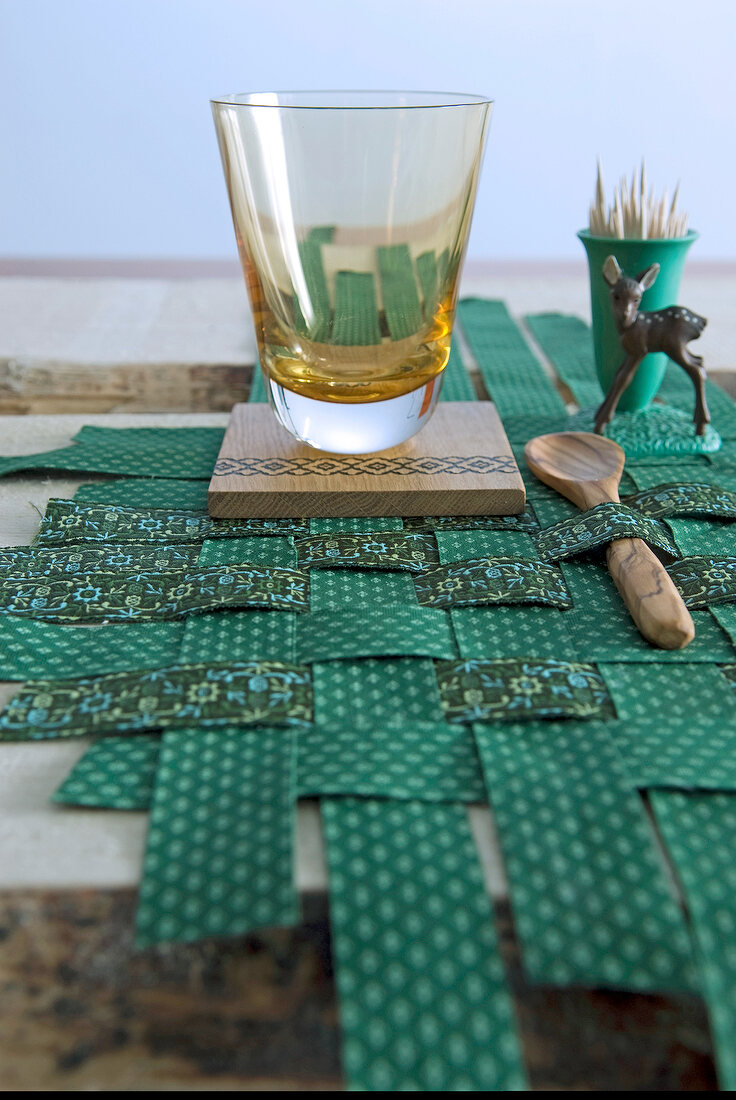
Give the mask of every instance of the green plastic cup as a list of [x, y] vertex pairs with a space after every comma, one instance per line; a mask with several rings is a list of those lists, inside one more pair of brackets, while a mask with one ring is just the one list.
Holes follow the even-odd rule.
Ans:
[[[661, 309], [677, 304], [682, 273], [687, 252], [699, 235], [693, 230], [681, 238], [644, 239], [619, 239], [592, 235], [588, 230], [582, 230], [577, 235], [586, 250], [589, 267], [593, 340], [597, 375], [604, 392], [608, 393], [615, 375], [625, 358], [616, 328], [609, 299], [610, 289], [602, 274], [603, 265], [608, 255], [614, 255], [627, 276], [635, 277], [653, 263], [660, 263], [660, 272], [654, 284], [642, 295], [641, 308], [648, 311]], [[668, 361], [665, 353], [652, 353], [643, 359], [631, 383], [621, 396], [618, 406], [619, 411], [636, 411], [648, 407], [662, 382]]]

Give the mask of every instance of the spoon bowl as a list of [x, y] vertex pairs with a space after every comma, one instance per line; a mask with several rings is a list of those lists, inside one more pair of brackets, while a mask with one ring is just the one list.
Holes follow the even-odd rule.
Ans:
[[574, 432], [560, 432], [534, 438], [525, 445], [525, 455], [528, 466], [539, 479], [584, 510], [604, 501], [619, 500], [618, 487], [625, 463], [625, 453], [616, 442], [592, 433]]

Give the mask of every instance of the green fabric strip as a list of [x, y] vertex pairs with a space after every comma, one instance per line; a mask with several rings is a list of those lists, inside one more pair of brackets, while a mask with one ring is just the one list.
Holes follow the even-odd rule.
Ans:
[[417, 256], [415, 263], [418, 282], [421, 290], [422, 304], [424, 319], [428, 321], [432, 320], [438, 298], [439, 288], [439, 281], [436, 255], [434, 251], [427, 251]]
[[684, 649], [667, 651], [652, 645], [642, 637], [605, 567], [599, 563], [580, 561], [562, 561], [561, 567], [567, 587], [572, 596], [573, 608], [564, 614], [566, 631], [573, 647], [573, 659], [584, 660], [594, 657], [598, 661], [673, 664], [710, 663], [734, 659], [734, 646], [709, 611], [691, 611], [695, 629], [695, 639]]
[[335, 277], [335, 296], [334, 323], [332, 333], [334, 343], [339, 345], [360, 346], [379, 345], [381, 341], [377, 302], [373, 275], [369, 273], [358, 273], [350, 271], [338, 271]]
[[608, 734], [608, 723], [575, 720], [473, 726], [510, 884], [510, 896], [516, 931], [522, 944], [524, 968], [533, 981], [651, 991], [693, 990], [698, 988], [686, 926], [663, 870], [640, 799], [631, 789]]
[[313, 726], [299, 732], [298, 771], [298, 792], [300, 797], [319, 795], [346, 795], [458, 802], [485, 802], [486, 795], [472, 733], [466, 726], [451, 726], [444, 723], [409, 722], [396, 719], [394, 724], [366, 727], [357, 738], [351, 725]]
[[687, 556], [697, 556], [704, 547], [713, 556], [730, 556], [736, 548], [736, 530], [730, 522], [691, 519], [671, 519], [666, 522], [682, 555]]
[[365, 607], [374, 605], [378, 607], [388, 604], [406, 604], [417, 607], [417, 600], [411, 573], [370, 571], [318, 569], [309, 574], [311, 610], [322, 610], [332, 608], [343, 610], [352, 609], [357, 616], [362, 616]]
[[252, 381], [247, 403], [258, 404], [264, 404], [268, 402], [268, 398], [263, 370], [257, 361], [254, 365]]
[[627, 496], [622, 502], [653, 518], [663, 518], [687, 515], [736, 519], [736, 493], [705, 482], [682, 484], [660, 484]]
[[72, 805], [123, 810], [147, 810], [151, 804], [159, 758], [161, 742], [160, 736], [142, 734], [135, 737], [106, 737], [94, 742], [73, 768], [52, 796], [54, 802]]
[[554, 367], [558, 375], [571, 391], [577, 404], [583, 408], [596, 407], [601, 403], [604, 395], [596, 376], [592, 339], [589, 327], [578, 318], [554, 313], [543, 313], [526, 316], [525, 320], [532, 334]]
[[542, 530], [537, 536], [537, 547], [542, 561], [552, 561], [589, 552], [616, 539], [627, 538], [638, 538], [672, 557], [679, 557], [679, 552], [663, 524], [640, 514], [636, 510], [614, 502], [606, 502], [578, 515], [562, 521]]
[[[709, 612], [718, 623], [723, 630], [727, 633], [732, 643], [736, 644], [736, 606], [732, 604], [716, 606]], [[720, 661], [727, 661], [733, 658], [729, 657], [721, 657], [715, 658]]]
[[668, 571], [688, 608], [698, 608], [736, 600], [736, 556], [722, 557], [713, 557], [709, 555], [699, 555], [685, 558], [670, 565]]
[[93, 504], [86, 505], [67, 500], [53, 499], [48, 502], [36, 542], [45, 545], [56, 542], [73, 542], [81, 540], [110, 541], [115, 543], [160, 541], [168, 544], [198, 542], [204, 539], [243, 537], [251, 535], [298, 536], [308, 534], [309, 528], [307, 520], [274, 519], [214, 520], [205, 514], [186, 511], [144, 510]]
[[205, 513], [208, 506], [208, 484], [200, 480], [189, 481], [158, 478], [133, 478], [101, 481], [85, 484], [79, 487], [74, 495], [74, 501], [132, 508], [141, 510], [160, 509], [169, 511], [188, 510]]
[[332, 726], [343, 724], [357, 736], [366, 730], [397, 725], [397, 715], [402, 726], [418, 723], [438, 724], [444, 720], [432, 659], [426, 658], [365, 658], [358, 660], [344, 660], [314, 663], [312, 667], [314, 690], [314, 721], [319, 726]]
[[473, 382], [464, 365], [456, 343], [452, 343], [447, 365], [444, 370], [442, 377], [442, 388], [440, 392], [440, 401], [473, 401], [477, 400]]
[[78, 679], [40, 681], [19, 691], [0, 713], [0, 741], [17, 741], [77, 737], [92, 733], [136, 732], [173, 726], [222, 724], [235, 721], [246, 724], [303, 725], [312, 721], [312, 684], [308, 667], [277, 662], [254, 661], [215, 666], [207, 664], [182, 665], [146, 672], [125, 672]]
[[468, 298], [461, 301], [458, 307], [458, 315], [464, 334], [476, 360], [485, 385], [502, 418], [512, 415], [528, 416], [532, 414], [567, 417], [565, 406], [553, 383], [547, 376], [502, 302]]
[[399, 531], [405, 529], [401, 517], [351, 517], [331, 518], [315, 517], [310, 520], [310, 535], [323, 535], [343, 533], [352, 534], [362, 534], [370, 532]]
[[349, 1088], [354, 1091], [518, 1091], [526, 1089], [516, 1034], [493, 922], [465, 812], [460, 806], [420, 802], [341, 798], [321, 800], [330, 875], [330, 909], [343, 1037], [343, 1060]]
[[224, 665], [230, 661], [281, 661], [295, 664], [296, 615], [291, 613], [267, 614], [257, 610], [239, 610], [232, 615], [213, 612], [191, 617], [185, 622], [179, 659], [182, 664], [204, 662]]
[[[308, 293], [308, 300], [303, 303], [294, 295], [295, 324], [297, 331], [307, 334], [312, 340], [323, 342], [330, 340], [332, 314], [326, 277], [323, 264], [322, 243], [330, 243], [326, 237], [313, 237], [310, 233], [310, 238], [299, 243], [298, 247], [304, 279]], [[306, 309], [309, 319], [304, 318]]]
[[150, 546], [75, 544], [71, 546], [52, 547], [24, 546], [0, 549], [0, 570], [4, 570], [3, 580], [27, 579], [35, 577], [69, 577], [94, 573], [115, 573], [119, 571], [140, 573], [158, 570], [182, 573], [198, 564], [199, 549], [185, 544], [170, 546], [163, 544]]
[[523, 513], [517, 516], [484, 516], [404, 517], [403, 528], [407, 530], [426, 530], [435, 532], [480, 530], [485, 531], [515, 531], [536, 532], [540, 528], [531, 505], [527, 505]]
[[449, 658], [458, 653], [449, 616], [444, 612], [402, 604], [367, 607], [358, 624], [353, 612], [341, 613], [331, 609], [300, 616], [297, 623], [297, 660], [301, 663], [363, 657], [419, 656]]
[[505, 529], [487, 530], [467, 530], [441, 529], [435, 533], [441, 564], [448, 564], [477, 559], [497, 557], [529, 559], [536, 557], [535, 543], [527, 531]]
[[438, 564], [439, 560], [435, 536], [419, 532], [385, 531], [366, 534], [337, 533], [326, 536], [315, 536], [296, 540], [299, 567], [304, 568], [342, 568], [394, 570], [414, 572], [423, 572]]
[[[169, 666], [179, 662], [184, 626], [181, 622], [115, 624], [88, 629], [59, 625], [7, 615], [0, 617], [0, 680], [29, 680], [79, 677], [98, 674]], [[280, 619], [285, 616], [261, 616], [268, 619]]]
[[692, 793], [652, 791], [650, 797], [652, 808], [677, 874], [685, 893], [702, 974], [703, 994], [707, 1004], [721, 1089], [728, 1092], [736, 1090], [736, 1049], [733, 1038], [736, 1033], [736, 963], [733, 946], [736, 935], [736, 874], [733, 856], [736, 845], [736, 798], [729, 794], [700, 795]]
[[537, 659], [553, 658], [566, 661], [582, 659], [572, 642], [568, 630], [569, 613], [550, 607], [526, 605], [514, 606], [493, 605], [488, 607], [473, 607], [453, 609], [450, 613], [460, 655], [466, 659], [484, 659], [489, 654], [502, 654], [508, 658], [517, 657]]
[[565, 717], [594, 718], [614, 717], [615, 713], [605, 682], [594, 666], [580, 662], [567, 662], [553, 659], [535, 660], [517, 659], [489, 659], [436, 662], [437, 678], [443, 709], [448, 723], [465, 722]]
[[255, 928], [294, 924], [298, 920], [299, 906], [293, 880], [294, 784], [294, 732], [269, 728], [247, 729], [234, 726], [209, 731], [193, 727], [164, 733], [148, 830], [136, 922], [136, 943], [139, 948], [162, 942], [190, 942], [214, 936], [241, 936]]
[[397, 341], [419, 334], [422, 328], [422, 313], [413, 265], [408, 245], [400, 244], [391, 246], [378, 246], [377, 257], [383, 306], [387, 326], [392, 340]]
[[570, 599], [559, 568], [530, 560], [495, 557], [453, 563], [439, 567], [415, 579], [417, 599], [421, 605], [441, 609], [481, 604], [495, 604], [531, 603], [548, 604], [562, 608], [570, 606]]
[[154, 569], [132, 572], [128, 568], [120, 571], [102, 569], [73, 576], [7, 576], [0, 581], [0, 615], [4, 613], [56, 622], [89, 623], [116, 620], [139, 621], [177, 618], [187, 614], [222, 608], [255, 607], [283, 611], [304, 611], [309, 609], [309, 576], [297, 570], [242, 564], [187, 572], [182, 569]]
[[243, 561], [265, 567], [296, 568], [296, 552], [292, 538], [252, 537], [221, 539], [206, 539], [201, 547], [197, 564], [202, 568], [225, 566], [239, 566]]
[[73, 444], [67, 447], [32, 455], [0, 457], [0, 476], [21, 471], [42, 470], [78, 471], [179, 479], [210, 479], [224, 435], [223, 428], [132, 428], [120, 429], [86, 426], [74, 438]]
[[633, 783], [640, 787], [673, 787], [699, 789], [736, 789], [736, 697], [723, 673], [714, 665], [615, 664], [599, 663], [599, 669], [614, 700], [619, 722], [610, 724], [610, 732]]

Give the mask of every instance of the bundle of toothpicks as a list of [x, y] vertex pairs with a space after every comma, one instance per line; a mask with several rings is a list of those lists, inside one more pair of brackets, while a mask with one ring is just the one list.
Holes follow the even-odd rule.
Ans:
[[670, 202], [666, 190], [659, 200], [655, 199], [653, 191], [647, 192], [647, 179], [645, 162], [643, 158], [638, 179], [635, 169], [630, 182], [624, 176], [614, 191], [614, 200], [612, 206], [607, 206], [600, 159], [598, 165], [595, 200], [590, 209], [589, 229], [592, 235], [624, 239], [655, 239], [684, 237], [688, 231], [688, 214], [677, 210], [679, 191], [679, 181]]

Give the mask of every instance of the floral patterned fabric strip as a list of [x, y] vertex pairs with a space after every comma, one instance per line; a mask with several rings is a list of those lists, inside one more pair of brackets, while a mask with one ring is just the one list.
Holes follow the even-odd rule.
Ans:
[[599, 505], [588, 511], [555, 524], [542, 530], [537, 536], [537, 545], [541, 561], [552, 561], [588, 552], [600, 546], [621, 538], [639, 538], [672, 557], [679, 557], [679, 551], [664, 526], [656, 520], [647, 518], [637, 511], [622, 504], [608, 502]]
[[167, 543], [188, 542], [200, 542], [204, 539], [240, 537], [250, 535], [298, 536], [309, 534], [308, 520], [274, 519], [216, 520], [201, 512], [184, 510], [152, 509], [145, 510], [102, 504], [86, 504], [60, 499], [51, 499], [48, 504], [37, 539], [39, 545], [86, 540], [117, 543], [158, 541]]
[[494, 926], [492, 907], [486, 894], [464, 806], [453, 804], [331, 797], [321, 801], [329, 868], [330, 914], [343, 1036], [343, 1060], [351, 1089], [359, 1091], [520, 1091], [526, 1088], [512, 1008]]
[[697, 608], [736, 601], [736, 556], [720, 557], [713, 557], [705, 555], [698, 555], [685, 558], [670, 565], [668, 571], [688, 608]]
[[433, 608], [456, 608], [466, 606], [489, 604], [537, 603], [563, 608], [571, 607], [572, 603], [560, 570], [556, 567], [529, 559], [491, 557], [450, 563], [428, 572], [414, 580], [418, 604]]
[[604, 680], [594, 666], [586, 663], [553, 660], [531, 660], [518, 659], [437, 661], [435, 665], [443, 709], [449, 722], [472, 722], [496, 719], [513, 721], [522, 717], [562, 717], [595, 718], [615, 717], [615, 711]]
[[693, 516], [716, 517], [726, 519], [736, 519], [736, 493], [712, 484], [701, 482], [684, 484], [661, 484], [626, 496], [622, 502], [652, 518], [666, 518], [672, 516]]
[[299, 570], [243, 564], [221, 566], [189, 573], [181, 569], [151, 568], [129, 572], [124, 569], [109, 568], [72, 575], [52, 575], [6, 576], [0, 580], [0, 614], [4, 613], [62, 623], [163, 620], [178, 618], [187, 614], [231, 607], [259, 607], [271, 610], [304, 611], [309, 609], [309, 576]]
[[239, 662], [223, 665], [192, 664], [145, 672], [126, 672], [91, 678], [39, 681], [21, 690], [0, 713], [0, 741], [17, 741], [141, 731], [174, 726], [234, 723], [247, 724], [303, 725], [312, 721], [312, 683], [309, 667], [276, 662]]
[[0, 548], [0, 569], [4, 571], [6, 580], [22, 577], [63, 576], [101, 572], [172, 570], [184, 570], [195, 567], [198, 561], [200, 548], [185, 545], [173, 546], [164, 544], [144, 547], [112, 544], [104, 547], [79, 543], [68, 547], [41, 548], [35, 545], [27, 547]]
[[539, 530], [539, 525], [531, 505], [527, 505], [523, 513], [519, 515], [499, 516], [460, 516], [404, 517], [403, 526], [405, 530], [423, 530], [427, 531], [446, 530], [509, 530], [535, 532]]
[[434, 535], [419, 532], [386, 531], [358, 534], [341, 533], [314, 536], [296, 541], [299, 566], [303, 568], [336, 568], [393, 570], [415, 572], [425, 572], [439, 563], [439, 556]]

